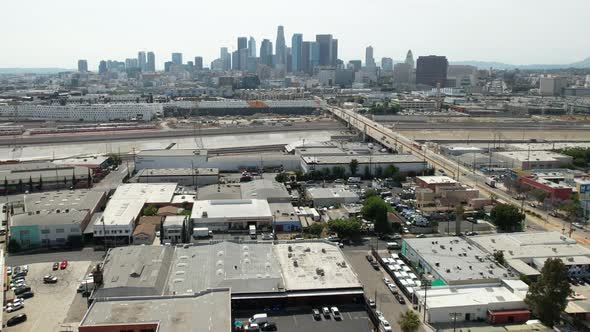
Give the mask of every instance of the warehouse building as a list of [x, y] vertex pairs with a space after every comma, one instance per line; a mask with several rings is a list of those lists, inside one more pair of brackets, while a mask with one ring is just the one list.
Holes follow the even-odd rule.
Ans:
[[382, 154], [378, 155], [345, 155], [301, 156], [301, 168], [304, 173], [315, 171], [323, 171], [328, 170], [332, 171], [336, 167], [341, 167], [347, 175], [351, 175], [350, 168], [350, 164], [353, 159], [357, 160], [358, 164], [358, 173], [364, 174], [366, 168], [370, 174], [374, 174], [378, 173], [377, 169], [384, 170], [391, 165], [396, 167], [400, 172], [407, 173], [419, 173], [427, 169], [427, 163], [423, 160], [416, 156], [409, 154]]
[[155, 150], [145, 150], [141, 151], [136, 155], [135, 162], [135, 167], [136, 171], [140, 171], [145, 168], [152, 169], [194, 168], [202, 168], [207, 167], [207, 150], [177, 149], [157, 149]]
[[354, 192], [350, 190], [343, 186], [328, 188], [318, 187], [309, 187], [305, 189], [305, 194], [306, 198], [312, 202], [314, 207], [325, 207], [342, 205], [349, 204], [354, 204], [360, 201], [360, 197]]
[[514, 168], [518, 168], [522, 170], [543, 169], [554, 169], [561, 168], [572, 163], [572, 157], [565, 155], [549, 151], [510, 151], [508, 152], [498, 152], [494, 153], [495, 157], [506, 162], [506, 167]]
[[267, 201], [260, 199], [226, 199], [224, 200], [206, 200], [196, 201], [193, 206], [191, 217], [194, 227], [207, 227], [211, 230], [223, 231], [232, 230], [247, 230], [250, 225], [255, 225], [257, 229], [270, 230], [272, 226], [273, 216]]
[[[7, 189], [9, 193], [14, 192], [22, 193], [27, 191], [32, 192], [38, 190], [72, 188], [88, 188], [88, 180], [92, 181], [92, 173], [89, 168], [76, 166], [60, 165], [48, 162], [35, 162], [33, 163], [28, 163], [8, 164], [0, 165], [0, 179], [4, 178], [4, 181], [0, 181], [0, 191], [4, 192]], [[4, 187], [8, 184], [8, 188]]]
[[117, 121], [151, 121], [158, 114], [163, 113], [163, 105], [154, 103], [128, 103], [124, 104], [92, 104], [88, 105], [84, 104], [52, 105], [43, 105], [25, 104], [14, 106], [10, 105], [0, 106], [0, 117], [17, 118], [27, 120], [36, 120], [69, 121], [75, 122], [82, 121], [94, 122]]
[[139, 171], [136, 176], [138, 183], [177, 183], [183, 186], [202, 186], [216, 184], [219, 179], [219, 170], [215, 168], [157, 168], [159, 169], [144, 168]]
[[200, 101], [198, 104], [198, 114], [202, 116], [207, 115], [221, 116], [228, 115], [252, 115], [261, 113], [284, 114], [311, 114], [320, 108], [319, 103], [314, 100], [227, 100], [221, 100], [217, 101]]

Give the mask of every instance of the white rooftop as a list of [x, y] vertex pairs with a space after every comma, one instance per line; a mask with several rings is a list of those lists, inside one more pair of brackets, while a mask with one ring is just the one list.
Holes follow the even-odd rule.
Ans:
[[344, 187], [323, 188], [319, 187], [311, 187], [306, 189], [308, 194], [310, 195], [312, 199], [325, 198], [339, 197], [358, 198], [358, 195], [352, 191], [349, 190]]
[[495, 154], [504, 157], [513, 159], [521, 162], [534, 161], [560, 161], [571, 158], [571, 157], [561, 154], [549, 151], [510, 151], [506, 152], [495, 152]]
[[266, 200], [254, 199], [229, 199], [225, 200], [210, 200], [196, 201], [193, 206], [191, 217], [193, 219], [256, 219], [260, 218], [267, 219], [272, 219], [272, 214], [268, 203]]
[[418, 176], [417, 179], [419, 179], [424, 182], [428, 184], [455, 184], [458, 182], [457, 181], [447, 176]]
[[100, 225], [104, 220], [104, 224], [108, 225], [127, 226], [132, 224], [134, 220], [138, 217], [144, 205], [144, 200], [112, 200], [108, 202], [103, 214], [102, 219], [99, 223]]
[[114, 194], [111, 200], [143, 200], [147, 203], [167, 203], [171, 202], [177, 187], [177, 183], [127, 183], [119, 186]]

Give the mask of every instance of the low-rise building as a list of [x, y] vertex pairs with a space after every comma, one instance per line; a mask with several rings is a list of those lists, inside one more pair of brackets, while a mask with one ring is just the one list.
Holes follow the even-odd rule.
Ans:
[[139, 218], [138, 223], [133, 232], [133, 244], [138, 245], [149, 245], [153, 243], [156, 237], [156, 232], [160, 230], [162, 220], [162, 216], [143, 216]]
[[507, 152], [495, 152], [494, 156], [498, 159], [502, 160], [506, 162], [506, 167], [513, 168], [518, 168], [522, 170], [543, 169], [554, 169], [561, 168], [572, 163], [572, 157], [565, 155], [549, 151], [509, 151]]
[[158, 168], [157, 169], [147, 168], [141, 169], [136, 176], [138, 183], [177, 183], [183, 186], [202, 186], [216, 184], [219, 179], [219, 170], [215, 168], [192, 168]]
[[168, 216], [164, 217], [163, 225], [161, 234], [162, 242], [174, 244], [187, 242], [188, 238], [190, 234], [189, 227], [189, 220], [188, 216], [182, 215], [175, 216]]
[[416, 156], [409, 154], [381, 154], [377, 155], [336, 155], [314, 156], [301, 156], [301, 168], [305, 174], [312, 171], [331, 171], [336, 167], [341, 167], [346, 175], [351, 175], [350, 164], [353, 159], [358, 162], [358, 173], [363, 174], [367, 172], [370, 174], [377, 174], [379, 168], [382, 172], [390, 166], [395, 166], [400, 172], [407, 173], [419, 173], [426, 169], [427, 165], [424, 160]]
[[312, 201], [314, 207], [325, 207], [356, 203], [360, 201], [360, 197], [354, 192], [350, 190], [343, 186], [328, 188], [316, 187], [312, 187], [306, 188], [305, 193], [306, 198]]
[[293, 232], [301, 230], [301, 223], [298, 216], [295, 213], [294, 206], [290, 203], [284, 203], [269, 203], [269, 207], [272, 213], [273, 217], [273, 230], [276, 232]]
[[416, 184], [422, 188], [426, 188], [430, 189], [434, 191], [439, 187], [452, 187], [460, 185], [457, 181], [447, 176], [417, 176], [415, 180]]
[[90, 220], [91, 216], [88, 210], [81, 210], [67, 209], [59, 212], [50, 210], [36, 211], [39, 213], [28, 213], [12, 216], [10, 230], [10, 239], [18, 244], [20, 249], [26, 249], [45, 248], [69, 245], [72, 246], [81, 246], [83, 242], [83, 232]]
[[194, 227], [207, 227], [211, 230], [218, 230], [222, 231], [229, 230], [247, 230], [250, 225], [254, 225], [259, 229], [271, 229], [273, 218], [268, 202], [261, 199], [226, 199], [224, 200], [204, 200], [195, 202], [192, 210], [191, 219]]

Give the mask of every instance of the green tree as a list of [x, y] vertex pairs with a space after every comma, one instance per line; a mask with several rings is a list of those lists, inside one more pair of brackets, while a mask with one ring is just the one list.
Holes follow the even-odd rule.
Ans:
[[490, 217], [492, 222], [501, 230], [507, 232], [511, 232], [518, 231], [522, 230], [522, 222], [525, 218], [525, 216], [516, 206], [508, 204], [498, 204], [491, 210]]
[[375, 228], [375, 232], [380, 233], [390, 233], [392, 229], [391, 223], [388, 220], [387, 214], [390, 208], [390, 207], [381, 197], [377, 196], [373, 196], [366, 199], [361, 210], [364, 219], [373, 220]]
[[357, 159], [352, 159], [349, 164], [349, 166], [351, 173], [353, 176], [356, 175], [356, 174], [358, 170], [359, 164]]
[[24, 186], [22, 179], [19, 179], [18, 186], [18, 192], [21, 193], [23, 192]]
[[157, 213], [158, 209], [156, 206], [152, 205], [148, 205], [142, 211], [144, 216], [155, 216]]
[[505, 265], [505, 263], [504, 252], [501, 250], [499, 250], [493, 253], [493, 255], [494, 259], [501, 265]]
[[408, 310], [404, 313], [401, 313], [399, 318], [398, 323], [402, 332], [414, 332], [418, 330], [421, 324], [421, 322], [419, 316], [412, 310]]
[[343, 179], [345, 176], [346, 172], [344, 167], [340, 166], [336, 166], [332, 168], [332, 173], [336, 179]]
[[366, 179], [370, 179], [371, 177], [370, 170], [368, 166], [365, 166], [364, 169], [364, 178]]
[[387, 166], [383, 172], [383, 176], [387, 178], [392, 178], [398, 174], [399, 170], [396, 166], [392, 165]]
[[321, 236], [325, 226], [324, 223], [318, 222], [316, 222], [310, 226], [308, 232], [313, 235], [317, 237]]
[[562, 203], [558, 205], [558, 209], [561, 211], [565, 212], [566, 216], [567, 219], [571, 222], [575, 221], [576, 219], [582, 215], [583, 211], [582, 207], [579, 203], [575, 197], [574, 199], [562, 202]]
[[278, 182], [283, 183], [288, 181], [289, 179], [288, 175], [286, 173], [282, 172], [280, 173], [279, 173], [275, 176], [275, 180]]
[[87, 180], [87, 184], [88, 188], [91, 188], [92, 186], [92, 182], [93, 182], [92, 178], [92, 174], [91, 173], [90, 168], [88, 168]]
[[122, 160], [119, 154], [113, 153], [111, 153], [107, 155], [110, 159], [111, 158], [113, 164], [116, 165], [120, 165], [122, 162]]
[[30, 176], [28, 184], [29, 188], [29, 192], [32, 192], [33, 190], [33, 183], [32, 176]]
[[8, 181], [6, 177], [5, 176], [4, 183], [4, 192], [6, 196], [8, 193]]
[[75, 169], [73, 169], [72, 172], [72, 187], [74, 187], [75, 188], [77, 181], [75, 173]]
[[329, 221], [328, 224], [329, 229], [335, 232], [342, 238], [347, 238], [357, 234], [360, 232], [361, 224], [357, 219], [352, 218], [348, 219], [334, 219]]
[[552, 327], [560, 321], [560, 315], [567, 305], [567, 297], [571, 294], [571, 289], [568, 280], [567, 266], [558, 258], [548, 258], [545, 262], [538, 280], [530, 286], [529, 291], [525, 299], [525, 303], [529, 306], [535, 315], [547, 326]]
[[43, 189], [43, 180], [41, 174], [39, 178], [38, 189], [41, 190]]
[[546, 198], [547, 198], [547, 194], [544, 190], [540, 189], [535, 189], [531, 191], [530, 194], [535, 200], [541, 203], [544, 203]]
[[365, 198], [367, 199], [374, 196], [379, 196], [379, 192], [378, 194], [377, 190], [373, 189], [368, 189], [365, 193]]

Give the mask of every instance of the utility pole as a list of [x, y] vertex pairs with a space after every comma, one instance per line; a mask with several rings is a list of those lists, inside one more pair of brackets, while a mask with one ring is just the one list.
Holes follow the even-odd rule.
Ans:
[[449, 314], [453, 321], [453, 332], [456, 332], [456, 322], [458, 317], [462, 316], [462, 313], [454, 312], [450, 313]]

